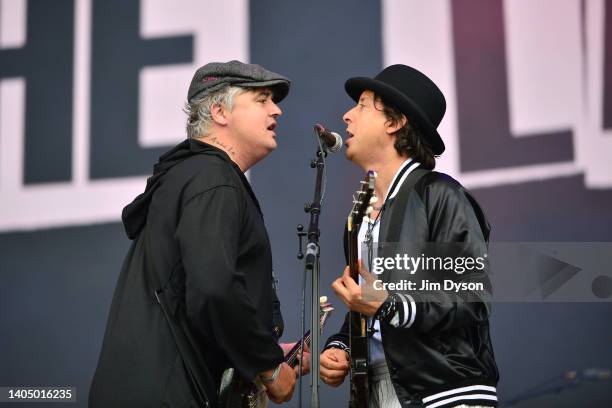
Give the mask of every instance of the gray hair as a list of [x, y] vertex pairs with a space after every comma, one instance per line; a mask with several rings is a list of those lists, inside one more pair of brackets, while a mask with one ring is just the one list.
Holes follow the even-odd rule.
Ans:
[[188, 138], [194, 138], [207, 135], [212, 122], [212, 115], [211, 110], [214, 105], [220, 105], [225, 106], [230, 112], [233, 108], [234, 97], [246, 91], [245, 88], [234, 86], [227, 86], [217, 91], [189, 101], [185, 104], [184, 111], [188, 115], [186, 128]]

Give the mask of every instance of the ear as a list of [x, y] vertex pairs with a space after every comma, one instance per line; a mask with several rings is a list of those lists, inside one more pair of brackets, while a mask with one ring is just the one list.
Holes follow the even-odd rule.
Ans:
[[407, 119], [405, 115], [402, 115], [402, 119], [394, 123], [391, 121], [387, 121], [386, 126], [386, 133], [390, 135], [394, 134], [399, 130], [405, 126], [407, 122]]
[[228, 122], [227, 113], [226, 107], [221, 104], [213, 104], [211, 107], [211, 115], [213, 122], [219, 125], [225, 126]]

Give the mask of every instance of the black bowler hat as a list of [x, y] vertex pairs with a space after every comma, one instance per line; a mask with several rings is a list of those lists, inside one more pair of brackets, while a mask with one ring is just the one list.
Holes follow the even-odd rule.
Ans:
[[430, 145], [434, 154], [439, 155], [443, 153], [445, 149], [444, 143], [436, 130], [444, 115], [446, 108], [446, 102], [443, 94], [431, 79], [416, 69], [404, 65], [398, 64], [387, 67], [374, 78], [358, 77], [348, 79], [345, 84], [345, 88], [350, 97], [357, 102], [362, 92], [366, 90], [372, 91], [382, 99], [384, 103], [394, 106], [410, 120], [414, 121], [424, 137], [426, 143]]

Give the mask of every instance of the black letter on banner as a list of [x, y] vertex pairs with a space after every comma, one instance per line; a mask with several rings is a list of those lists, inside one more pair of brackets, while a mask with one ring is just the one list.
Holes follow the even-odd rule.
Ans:
[[604, 68], [603, 73], [604, 77], [603, 96], [603, 129], [612, 129], [612, 3], [609, 1], [604, 3], [605, 11], [605, 16], [604, 25], [605, 29], [604, 42]]
[[457, 0], [451, 2], [452, 6], [459, 132], [462, 171], [470, 171], [573, 160], [572, 131], [551, 132], [517, 138], [513, 137], [510, 130], [503, 13], [501, 0]]
[[140, 20], [139, 0], [94, 0], [93, 8], [92, 61], [90, 169], [90, 177], [94, 179], [150, 174], [153, 164], [167, 148], [163, 147], [149, 148], [141, 148], [138, 143], [138, 124], [139, 72], [143, 67], [169, 64], [188, 63], [192, 62], [193, 48], [193, 36], [182, 36], [153, 39], [142, 39], [139, 34]]
[[[0, 78], [25, 77], [25, 130], [24, 153], [24, 184], [67, 181], [71, 180], [72, 164], [72, 128], [73, 82], [74, 7], [73, 0], [30, 0], [27, 4], [26, 44], [21, 48], [0, 49]], [[8, 105], [12, 101], [1, 101]], [[20, 135], [9, 135], [14, 138]]]

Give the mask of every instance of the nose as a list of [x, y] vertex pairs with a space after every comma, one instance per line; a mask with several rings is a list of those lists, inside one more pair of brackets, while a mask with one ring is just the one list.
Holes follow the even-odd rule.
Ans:
[[282, 115], [282, 111], [278, 105], [275, 102], [271, 101], [271, 108], [270, 115], [275, 118], [281, 115]]
[[354, 108], [352, 108], [343, 115], [343, 121], [347, 124], [349, 124], [351, 121], [351, 112], [352, 112]]

